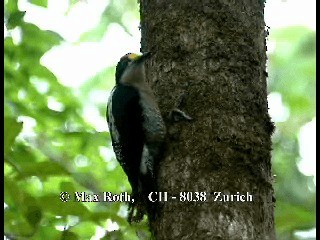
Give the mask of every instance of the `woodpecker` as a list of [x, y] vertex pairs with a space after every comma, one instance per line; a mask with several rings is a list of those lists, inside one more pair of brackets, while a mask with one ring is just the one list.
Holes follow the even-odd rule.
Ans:
[[165, 125], [153, 93], [146, 81], [145, 68], [145, 60], [149, 58], [151, 54], [147, 53], [140, 55], [129, 53], [122, 57], [116, 66], [115, 81], [115, 85], [108, 99], [106, 115], [112, 142], [113, 149], [117, 159], [127, 176], [132, 189], [132, 194], [135, 202], [129, 204], [128, 223], [133, 221], [138, 222], [142, 220], [144, 214], [148, 214], [149, 220], [154, 217], [154, 209], [156, 205], [148, 200], [148, 196], [150, 192], [157, 191], [155, 167], [159, 160], [161, 154], [166, 131]]

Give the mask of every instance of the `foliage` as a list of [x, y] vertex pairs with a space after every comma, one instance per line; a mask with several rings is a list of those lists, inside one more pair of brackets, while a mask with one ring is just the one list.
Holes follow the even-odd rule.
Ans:
[[[110, 82], [100, 75], [111, 76], [109, 68], [76, 91], [60, 84], [54, 74], [40, 63], [40, 59], [47, 51], [63, 42], [63, 38], [55, 32], [40, 29], [36, 25], [23, 21], [24, 12], [18, 10], [17, 1], [6, 1], [5, 6], [5, 20], [9, 35], [4, 39], [5, 85], [5, 141], [4, 145], [5, 153], [4, 171], [5, 177], [4, 187], [5, 191], [5, 234], [8, 238], [57, 239], [89, 239], [96, 234], [97, 229], [102, 229], [101, 235], [106, 239], [136, 239], [136, 230], [147, 235], [145, 224], [135, 227], [129, 226], [123, 213], [125, 208], [125, 204], [101, 202], [97, 203], [91, 202], [86, 203], [76, 202], [72, 193], [81, 191], [97, 193], [106, 192], [118, 193], [131, 190], [123, 172], [110, 153], [110, 137], [107, 131], [100, 132], [85, 119], [84, 108], [91, 91], [111, 89], [114, 79], [112, 75]], [[127, 11], [127, 8], [119, 9], [118, 1], [114, 1], [106, 8], [106, 12], [102, 18], [105, 25], [111, 22], [120, 22], [120, 10]], [[69, 192], [71, 196], [70, 202], [61, 202], [60, 197], [60, 192]], [[47, 7], [47, 1], [36, 0], [31, 2], [43, 7]], [[105, 105], [91, 106], [98, 109], [104, 119]], [[17, 40], [11, 36], [12, 30], [20, 32], [21, 38]], [[114, 12], [113, 16], [108, 20], [109, 12]], [[114, 223], [118, 224], [119, 230], [115, 231]]]
[[316, 77], [315, 79], [316, 47], [315, 42], [316, 36], [315, 32], [304, 27], [288, 27], [288, 28], [271, 31], [270, 40], [274, 42], [276, 46], [274, 52], [269, 55], [269, 91], [281, 93], [283, 104], [288, 108], [290, 115], [284, 122], [276, 122], [276, 131], [273, 137], [273, 171], [276, 176], [275, 188], [277, 201], [275, 210], [277, 233], [279, 239], [294, 239], [294, 232], [298, 230], [307, 230], [315, 227], [315, 187], [312, 177], [304, 176], [298, 169], [297, 164], [300, 160], [298, 136], [300, 128], [305, 124], [311, 121], [315, 116], [315, 93]]
[[[85, 107], [96, 108], [103, 120], [105, 112], [105, 104], [87, 103], [94, 91], [109, 90], [113, 83], [113, 68], [107, 68], [90, 79], [77, 90], [61, 85], [54, 74], [40, 63], [40, 58], [53, 47], [63, 43], [63, 38], [55, 32], [44, 30], [33, 24], [24, 21], [24, 12], [18, 9], [17, 0], [6, 0], [5, 5], [5, 21], [9, 34], [4, 41], [4, 80], [5, 139], [4, 146], [4, 201], [6, 205], [4, 211], [5, 218], [4, 225], [5, 236], [14, 239], [20, 237], [35, 239], [91, 239], [100, 228], [103, 239], [138, 239], [145, 239], [148, 234], [146, 224], [130, 226], [126, 222], [124, 214], [125, 205], [117, 203], [82, 203], [72, 200], [65, 202], [60, 201], [60, 192], [72, 193], [76, 191], [94, 192], [109, 191], [115, 193], [130, 191], [130, 187], [122, 170], [110, 153], [110, 137], [107, 131], [99, 131], [85, 117]], [[290, 117], [284, 122], [276, 122], [277, 130], [274, 136], [273, 165], [276, 177], [276, 223], [279, 239], [292, 239], [294, 231], [313, 228], [315, 224], [315, 193], [312, 179], [301, 174], [296, 165], [299, 158], [298, 130], [315, 116], [315, 33], [304, 28], [288, 28], [277, 31], [271, 31], [270, 39], [276, 42], [276, 51], [269, 56], [269, 91], [281, 93], [284, 103], [290, 110]], [[118, 23], [129, 33], [130, 19], [139, 17], [136, 1], [114, 0], [109, 3], [101, 17], [100, 23], [93, 29], [82, 35], [78, 41], [99, 41], [110, 23]], [[31, 3], [44, 7], [48, 6], [47, 0], [32, 0]], [[17, 41], [10, 35], [12, 29], [21, 33], [21, 40]], [[117, 231], [115, 227], [115, 223], [120, 227]], [[78, 1], [71, 1], [74, 5]]]

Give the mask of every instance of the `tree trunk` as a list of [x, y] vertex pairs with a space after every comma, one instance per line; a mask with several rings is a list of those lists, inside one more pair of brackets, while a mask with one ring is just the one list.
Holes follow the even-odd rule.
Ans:
[[[271, 169], [271, 137], [273, 130], [273, 125], [268, 114], [266, 76], [266, 52], [264, 14], [264, 1], [232, 0], [204, 0], [200, 1], [180, 0], [140, 0], [142, 42], [142, 52], [151, 51], [154, 55], [147, 65], [147, 78], [155, 92], [168, 129], [165, 157], [161, 160], [158, 177], [158, 184], [161, 192], [168, 192], [168, 201], [162, 203], [158, 213], [158, 218], [150, 225], [156, 240], [186, 239], [275, 239], [274, 224], [274, 202]], [[167, 116], [173, 108], [178, 108], [192, 117], [192, 121], [175, 121]], [[225, 196], [224, 201], [217, 197], [220, 191]], [[190, 192], [183, 196], [182, 192]]]

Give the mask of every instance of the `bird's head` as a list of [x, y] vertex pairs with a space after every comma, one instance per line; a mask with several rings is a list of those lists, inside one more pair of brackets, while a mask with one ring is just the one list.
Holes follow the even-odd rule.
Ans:
[[121, 78], [128, 69], [132, 69], [136, 67], [139, 67], [145, 60], [151, 56], [151, 52], [147, 52], [141, 55], [133, 53], [128, 53], [121, 57], [116, 67], [116, 72], [115, 76], [116, 78], [116, 84], [118, 84]]

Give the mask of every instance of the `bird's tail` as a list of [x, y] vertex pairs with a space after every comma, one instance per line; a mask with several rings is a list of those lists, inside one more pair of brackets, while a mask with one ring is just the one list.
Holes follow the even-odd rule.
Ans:
[[138, 185], [138, 188], [135, 192], [133, 189], [133, 194], [134, 202], [129, 204], [129, 208], [128, 221], [129, 223], [134, 222], [140, 222], [143, 218], [144, 215], [147, 214], [149, 221], [154, 221], [156, 213], [157, 203], [157, 202], [150, 201], [149, 196], [151, 193], [157, 191], [157, 188], [155, 183], [155, 179], [149, 174], [145, 175], [142, 175]]

